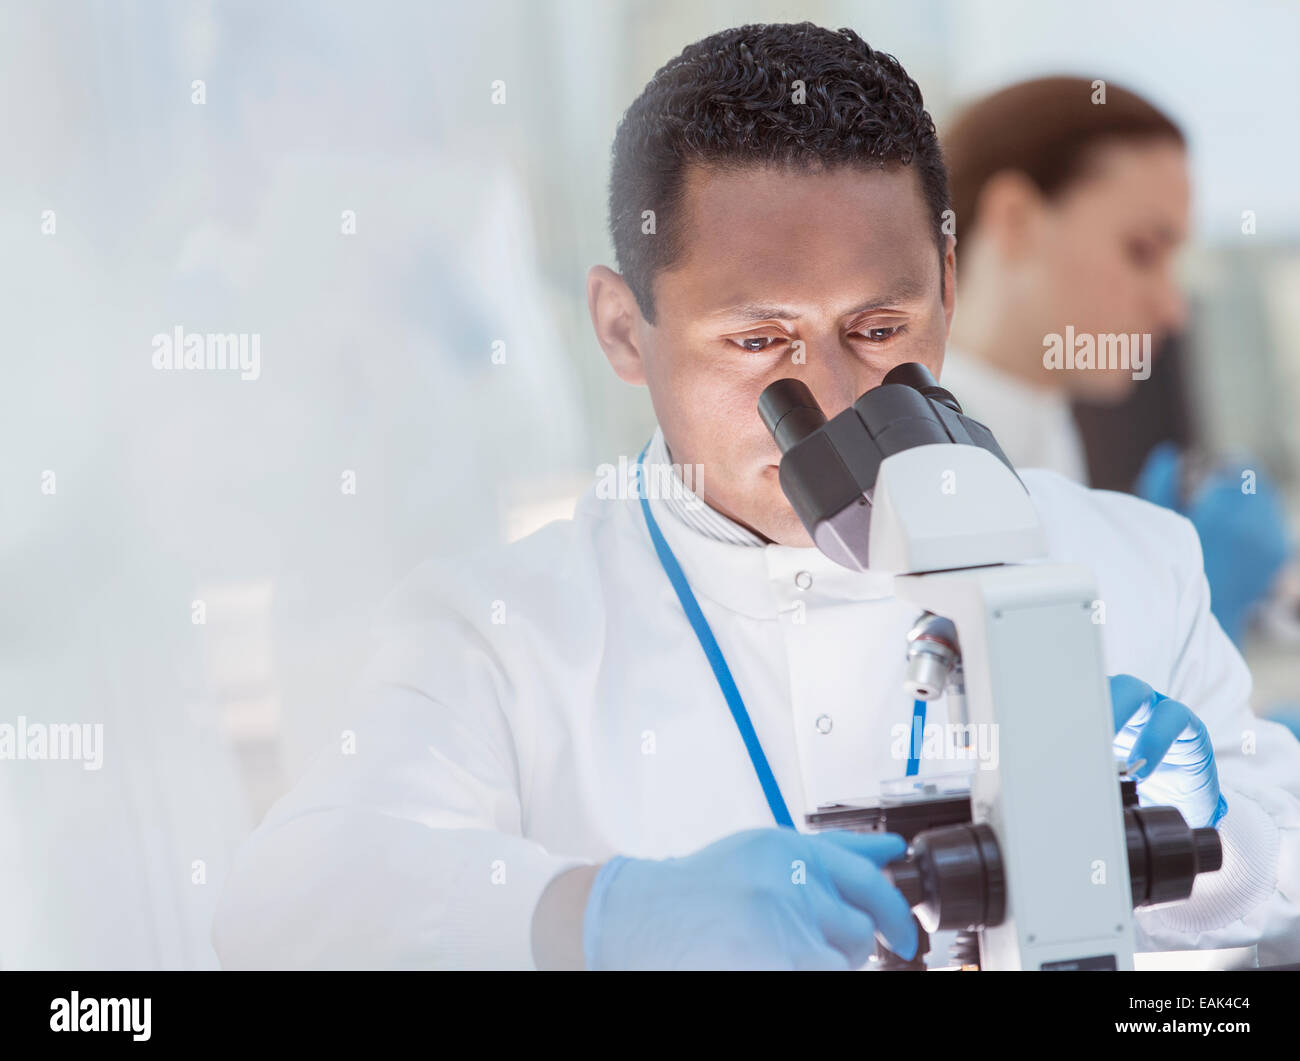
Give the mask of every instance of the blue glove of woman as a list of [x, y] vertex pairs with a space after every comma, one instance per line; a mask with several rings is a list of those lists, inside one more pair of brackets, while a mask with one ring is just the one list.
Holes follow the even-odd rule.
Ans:
[[906, 843], [896, 834], [860, 834], [843, 831], [809, 834], [774, 827], [734, 833], [686, 857], [652, 861], [618, 856], [603, 865], [593, 882], [585, 908], [583, 942], [587, 969], [858, 969], [874, 952], [876, 931], [883, 934], [890, 949], [910, 960], [918, 945], [916, 926], [908, 902], [879, 869], [905, 853]]
[[1122, 674], [1109, 677], [1116, 735], [1113, 747], [1127, 762], [1130, 776], [1137, 778], [1140, 804], [1176, 806], [1190, 827], [1216, 826], [1227, 812], [1227, 803], [1221, 793], [1212, 744], [1204, 723], [1184, 705], [1163, 696], [1134, 676]]
[[1225, 465], [1210, 476], [1187, 503], [1181, 495], [1182, 459], [1175, 445], [1165, 442], [1156, 447], [1147, 458], [1135, 486], [1135, 493], [1144, 499], [1181, 513], [1193, 523], [1201, 542], [1206, 576], [1211, 590], [1211, 610], [1229, 637], [1240, 647], [1251, 608], [1267, 596], [1289, 553], [1285, 515], [1279, 493], [1269, 477], [1257, 472], [1252, 493], [1243, 493], [1241, 467]]

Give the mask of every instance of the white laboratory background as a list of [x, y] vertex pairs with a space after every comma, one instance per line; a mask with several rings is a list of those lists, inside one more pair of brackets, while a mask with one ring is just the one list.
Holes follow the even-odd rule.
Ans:
[[[0, 0], [0, 319], [5, 323], [0, 440], [0, 719], [103, 724], [103, 763], [0, 761], [0, 968], [214, 968], [209, 918], [235, 849], [320, 745], [337, 739], [350, 687], [369, 651], [372, 615], [396, 580], [428, 555], [522, 533], [565, 512], [600, 464], [637, 451], [654, 426], [647, 396], [614, 378], [589, 330], [583, 282], [588, 266], [613, 260], [605, 228], [609, 149], [618, 117], [653, 72], [688, 43], [730, 24], [804, 20], [853, 28], [908, 67], [939, 122], [971, 96], [1030, 75], [1067, 72], [1112, 79], [1150, 95], [1188, 131], [1194, 168], [1196, 232], [1185, 265], [1203, 315], [1195, 367], [1216, 440], [1261, 454], [1281, 475], [1294, 511], [1300, 446], [1300, 198], [1300, 4], [1128, 2], [609, 0], [70, 3]], [[258, 378], [154, 369], [154, 336], [177, 329], [259, 336]], [[1242, 240], [1242, 210], [1258, 214], [1258, 236]], [[489, 102], [495, 80], [506, 82], [506, 106]]]

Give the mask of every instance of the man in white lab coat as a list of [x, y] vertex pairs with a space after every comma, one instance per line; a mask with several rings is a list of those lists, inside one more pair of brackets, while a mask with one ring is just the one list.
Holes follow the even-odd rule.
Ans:
[[[615, 141], [610, 220], [621, 271], [591, 269], [587, 297], [596, 335], [617, 374], [648, 389], [660, 424], [644, 453], [649, 499], [637, 498], [633, 456], [597, 479], [570, 522], [554, 523], [515, 545], [424, 566], [393, 597], [365, 708], [341, 749], [329, 749], [252, 837], [230, 878], [213, 935], [227, 967], [861, 967], [879, 936], [906, 958], [917, 946], [906, 904], [878, 868], [904, 850], [901, 841], [799, 832], [805, 814], [830, 801], [875, 794], [881, 781], [904, 774], [897, 735], [912, 713], [903, 692], [905, 635], [917, 610], [893, 598], [888, 576], [842, 569], [815, 549], [777, 484], [778, 451], [755, 410], [759, 393], [777, 378], [799, 377], [834, 416], [901, 362], [922, 362], [938, 375], [954, 304], [953, 247], [941, 229], [947, 180], [920, 93], [899, 65], [853, 35], [804, 25], [727, 30], [690, 47], [660, 72], [626, 114]], [[1194, 775], [1170, 759], [1168, 776], [1222, 796], [1223, 871], [1200, 879], [1190, 901], [1139, 912], [1139, 948], [1261, 945], [1261, 960], [1280, 960], [1300, 934], [1300, 747], [1289, 733], [1250, 715], [1248, 671], [1210, 614], [1196, 535], [1185, 519], [1127, 496], [1092, 493], [1047, 471], [1023, 476], [1047, 530], [1052, 558], [1091, 566], [1107, 609], [1103, 633], [1108, 673], [1129, 673], [1190, 708], [1214, 740]], [[1212, 820], [1189, 787], [1184, 814]], [[953, 763], [930, 759], [921, 772], [950, 772]], [[683, 595], [668, 573], [675, 563], [689, 590]]]

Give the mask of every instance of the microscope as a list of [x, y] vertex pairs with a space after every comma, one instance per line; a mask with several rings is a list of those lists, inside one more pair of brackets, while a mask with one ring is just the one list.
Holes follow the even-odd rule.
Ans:
[[1099, 626], [1094, 620], [1095, 580], [1087, 567], [1046, 562], [1046, 536], [1026, 488], [987, 427], [964, 415], [957, 400], [919, 363], [900, 364], [846, 410], [828, 421], [808, 388], [795, 378], [776, 381], [760, 395], [759, 412], [782, 453], [778, 476], [783, 490], [819, 550], [846, 568], [892, 572], [895, 597], [918, 607], [919, 617], [903, 645], [908, 667], [904, 692], [917, 701], [945, 700], [968, 734], [993, 726], [1001, 749], [995, 770], [978, 769], [957, 783], [917, 777], [884, 783], [879, 801], [822, 806], [805, 820], [812, 830], [894, 831], [909, 843], [906, 856], [883, 869], [913, 908], [921, 944], [911, 962], [877, 944], [876, 967], [924, 969], [930, 932], [957, 930], [952, 957], [959, 968], [998, 970], [1133, 969], [1133, 908], [1186, 899], [1198, 873], [1218, 871], [1223, 860], [1220, 840], [1214, 828], [1190, 828], [1175, 807], [1139, 806], [1135, 782], [1120, 775], [1112, 752], [1113, 722]]

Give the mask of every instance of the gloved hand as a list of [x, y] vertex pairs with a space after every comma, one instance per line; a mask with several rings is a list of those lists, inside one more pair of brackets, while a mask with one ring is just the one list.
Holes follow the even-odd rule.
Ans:
[[[1148, 684], [1130, 675], [1122, 674], [1109, 677], [1115, 731], [1114, 750], [1124, 756], [1130, 775], [1137, 779], [1140, 804], [1176, 806], [1190, 827], [1216, 826], [1229, 809], [1221, 793], [1212, 744], [1204, 723], [1184, 705], [1153, 691]], [[1135, 771], [1134, 764], [1144, 761]]]
[[614, 857], [597, 872], [585, 907], [583, 937], [587, 969], [856, 969], [865, 964], [874, 951], [875, 933], [880, 930], [891, 950], [910, 960], [918, 945], [916, 926], [906, 900], [878, 868], [906, 853], [906, 842], [897, 834], [859, 834], [843, 831], [809, 834], [773, 827], [734, 833], [686, 857], [661, 860]]
[[1211, 589], [1211, 610], [1229, 637], [1240, 646], [1251, 607], [1267, 596], [1289, 552], [1285, 514], [1277, 489], [1269, 478], [1258, 472], [1253, 495], [1242, 491], [1241, 467], [1225, 465], [1208, 478], [1188, 504], [1183, 501], [1180, 488], [1182, 458], [1172, 442], [1159, 444], [1147, 458], [1134, 487], [1139, 497], [1181, 513], [1193, 523], [1201, 542], [1206, 576]]

